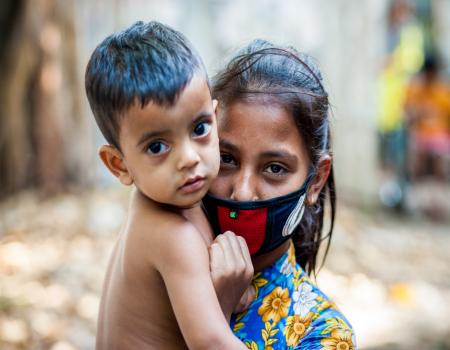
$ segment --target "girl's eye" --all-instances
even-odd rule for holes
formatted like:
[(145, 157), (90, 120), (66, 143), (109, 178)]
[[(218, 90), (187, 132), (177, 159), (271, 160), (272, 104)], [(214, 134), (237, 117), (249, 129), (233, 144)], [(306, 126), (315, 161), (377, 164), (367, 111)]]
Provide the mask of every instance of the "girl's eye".
[(193, 136), (196, 137), (200, 137), (205, 135), (208, 134), (211, 129), (211, 124), (207, 122), (199, 122), (195, 127), (193, 131)]
[(161, 142), (154, 142), (150, 144), (147, 149), (147, 153), (152, 153), (150, 154), (158, 155), (164, 153), (168, 150), (168, 146)]
[(222, 154), (220, 155), (221, 159), (221, 163), (224, 164), (228, 164), (233, 165), (235, 163), (234, 159), (231, 155), (227, 154)]
[(272, 164), (265, 168), (267, 172), (272, 174), (279, 175), (285, 174), (287, 170), (282, 166), (278, 164)]

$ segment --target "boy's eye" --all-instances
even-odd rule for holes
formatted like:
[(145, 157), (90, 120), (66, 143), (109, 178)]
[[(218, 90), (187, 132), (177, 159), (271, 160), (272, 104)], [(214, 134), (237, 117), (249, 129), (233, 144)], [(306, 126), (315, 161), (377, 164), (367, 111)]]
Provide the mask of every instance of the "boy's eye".
[(164, 153), (168, 150), (168, 146), (161, 142), (154, 142), (150, 144), (147, 149), (147, 153), (152, 153), (150, 154), (158, 155)]
[(278, 164), (270, 164), (270, 165), (266, 167), (265, 171), (272, 174), (279, 175), (286, 173), (286, 169), (282, 166)]
[(207, 122), (199, 122), (195, 127), (193, 131), (193, 136), (196, 137), (204, 136), (204, 135), (208, 134), (211, 129), (211, 124)]

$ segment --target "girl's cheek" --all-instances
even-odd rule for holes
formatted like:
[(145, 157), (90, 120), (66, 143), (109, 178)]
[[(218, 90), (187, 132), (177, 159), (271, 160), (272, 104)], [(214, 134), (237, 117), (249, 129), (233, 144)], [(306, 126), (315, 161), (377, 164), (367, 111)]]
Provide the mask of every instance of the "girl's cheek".
[(219, 173), (215, 180), (213, 182), (210, 188), (210, 193), (216, 196), (224, 198), (228, 198), (232, 190), (231, 182), (228, 176), (224, 175), (220, 170)]

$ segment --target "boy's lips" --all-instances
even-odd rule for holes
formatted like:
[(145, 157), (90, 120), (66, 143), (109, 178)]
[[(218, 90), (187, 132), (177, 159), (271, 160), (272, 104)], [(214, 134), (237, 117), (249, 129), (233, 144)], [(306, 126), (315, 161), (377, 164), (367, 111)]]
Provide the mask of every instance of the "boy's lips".
[(191, 193), (199, 190), (204, 187), (206, 177), (202, 176), (193, 176), (195, 177), (188, 178), (180, 188), (182, 192), (187, 193)]

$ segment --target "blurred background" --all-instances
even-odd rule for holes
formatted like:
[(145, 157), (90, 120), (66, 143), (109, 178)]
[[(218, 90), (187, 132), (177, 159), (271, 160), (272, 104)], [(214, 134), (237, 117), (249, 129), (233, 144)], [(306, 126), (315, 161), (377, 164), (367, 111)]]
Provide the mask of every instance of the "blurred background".
[(211, 75), (225, 62), (227, 56), (242, 45), (257, 37), (291, 45), (314, 56), (321, 65), (333, 108), (334, 154), (338, 192), (338, 210), (337, 225), (328, 257), (316, 281), (335, 300), (353, 325), (361, 349), (450, 349), (450, 87), (450, 0), (164, 0), (1, 0), (0, 8), (0, 349), (93, 349), (99, 297), (107, 260), (126, 214), (127, 192), (104, 170), (97, 157), (97, 149), (103, 140), (96, 127), (84, 93), (84, 69), (95, 46), (108, 35), (137, 21), (159, 20), (183, 32), (199, 50)]

